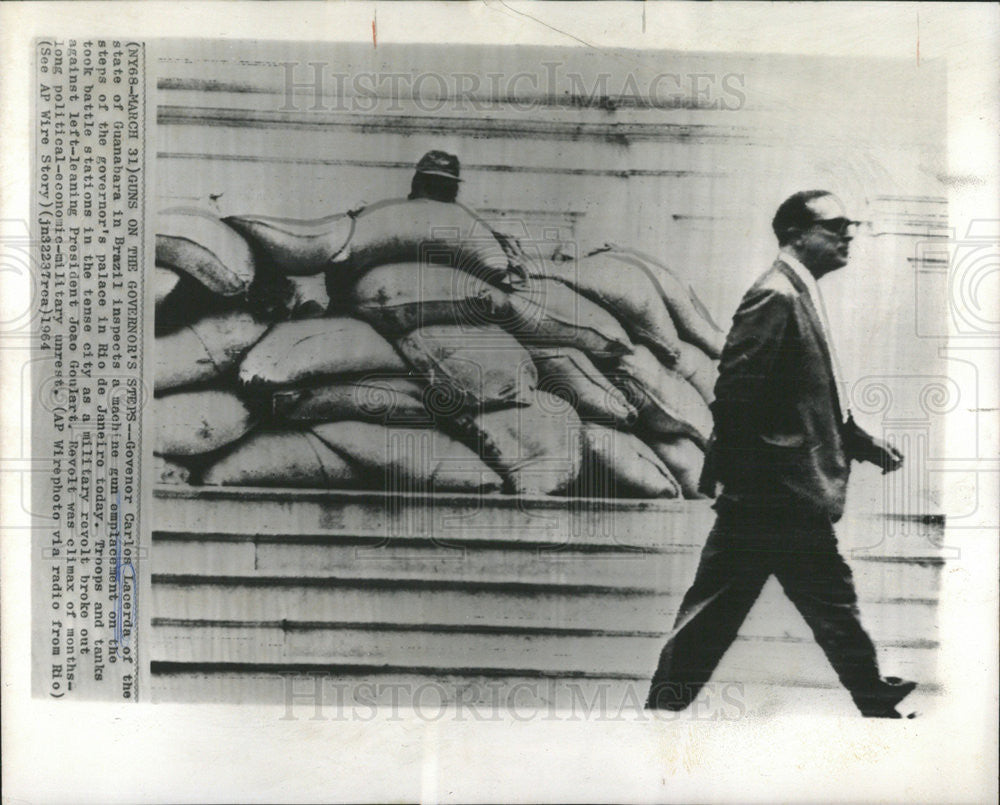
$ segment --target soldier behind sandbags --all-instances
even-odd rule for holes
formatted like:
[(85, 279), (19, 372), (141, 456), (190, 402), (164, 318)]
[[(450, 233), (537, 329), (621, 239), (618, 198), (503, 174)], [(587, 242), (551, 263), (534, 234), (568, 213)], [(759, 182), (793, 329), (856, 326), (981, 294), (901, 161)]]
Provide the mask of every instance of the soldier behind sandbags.
[(431, 150), (420, 159), (416, 166), (416, 170), (411, 183), (411, 190), (408, 200), (429, 199), (449, 203), (456, 201), (460, 182), (463, 181), (459, 178), (460, 168), (458, 157), (439, 150)]
[[(460, 164), (457, 156), (438, 150), (430, 150), (418, 161), (411, 185), (411, 191), (407, 200), (428, 199), (448, 203), (456, 203), (460, 180)], [(527, 274), (523, 268), (525, 259), (521, 245), (514, 236), (499, 232), (490, 227), (491, 231), (503, 249), (512, 267), (515, 267), (522, 278)]]

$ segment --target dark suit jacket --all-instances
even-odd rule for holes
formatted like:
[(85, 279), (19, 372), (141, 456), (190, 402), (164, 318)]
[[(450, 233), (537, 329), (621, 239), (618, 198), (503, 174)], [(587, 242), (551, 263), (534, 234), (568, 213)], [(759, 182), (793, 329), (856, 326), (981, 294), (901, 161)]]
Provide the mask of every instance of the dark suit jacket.
[(704, 480), (723, 482), (723, 503), (828, 514), (835, 522), (843, 513), (850, 463), (851, 437), (846, 434), (835, 388), (830, 354), (816, 308), (801, 280), (789, 266), (779, 260), (746, 293), (736, 313), (721, 357), (713, 411), (715, 430), (706, 458)]

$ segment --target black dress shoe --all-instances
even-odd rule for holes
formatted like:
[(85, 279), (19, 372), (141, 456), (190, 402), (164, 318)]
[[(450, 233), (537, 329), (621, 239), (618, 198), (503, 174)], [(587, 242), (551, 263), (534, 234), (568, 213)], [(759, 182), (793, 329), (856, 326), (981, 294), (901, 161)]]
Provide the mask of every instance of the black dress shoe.
[(685, 683), (672, 683), (654, 682), (651, 686), (644, 709), (648, 711), (659, 710), (678, 712), (685, 710), (697, 695), (701, 686), (694, 687)]
[(679, 712), (684, 710), (689, 706), (690, 701), (686, 699), (679, 699), (665, 695), (666, 691), (662, 692), (653, 692), (651, 691), (644, 706), (644, 710), (651, 711), (659, 710), (664, 711)]
[(896, 706), (917, 687), (917, 683), (896, 677), (887, 677), (880, 681), (879, 687), (873, 692), (860, 695), (854, 697), (855, 702), (863, 716), (879, 718), (904, 718), (896, 709)]
[(863, 712), (862, 713), (865, 717), (876, 718), (901, 719), (913, 719), (919, 716), (917, 712), (910, 712), (904, 715), (895, 708), (891, 708), (887, 710)]

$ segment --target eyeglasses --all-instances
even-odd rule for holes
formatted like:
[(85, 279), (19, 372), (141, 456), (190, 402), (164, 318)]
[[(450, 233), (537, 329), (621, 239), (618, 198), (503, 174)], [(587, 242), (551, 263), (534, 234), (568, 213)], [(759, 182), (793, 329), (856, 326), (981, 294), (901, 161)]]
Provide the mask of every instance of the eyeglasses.
[(845, 217), (835, 217), (837, 218), (815, 220), (812, 224), (818, 225), (830, 233), (842, 236), (849, 234), (852, 227), (858, 227), (862, 222), (849, 219)]

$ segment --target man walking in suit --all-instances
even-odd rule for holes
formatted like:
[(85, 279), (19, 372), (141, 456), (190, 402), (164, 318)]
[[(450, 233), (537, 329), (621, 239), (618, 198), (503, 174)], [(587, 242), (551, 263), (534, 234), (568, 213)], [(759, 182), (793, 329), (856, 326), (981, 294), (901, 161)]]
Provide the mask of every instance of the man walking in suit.
[(817, 280), (847, 264), (852, 226), (838, 198), (825, 191), (804, 191), (791, 196), (778, 209), (772, 224), (781, 249), (777, 259), (746, 293), (736, 313), (721, 358), (713, 411), (715, 430), (705, 463), (703, 482), (714, 493), (717, 481), (724, 487), (716, 503), (717, 519), (703, 549), (695, 580), (685, 596), (672, 633), (661, 654), (647, 700), (647, 709), (683, 710), (696, 698), (733, 640), (767, 579), (774, 574), (805, 620), (863, 716), (900, 718), (897, 705), (917, 684), (880, 676), (874, 645), (860, 623), (852, 574), (839, 552), (833, 525), (842, 516), (851, 459), (872, 462), (888, 473), (902, 465), (902, 454), (857, 427), (843, 403), (841, 379)]

